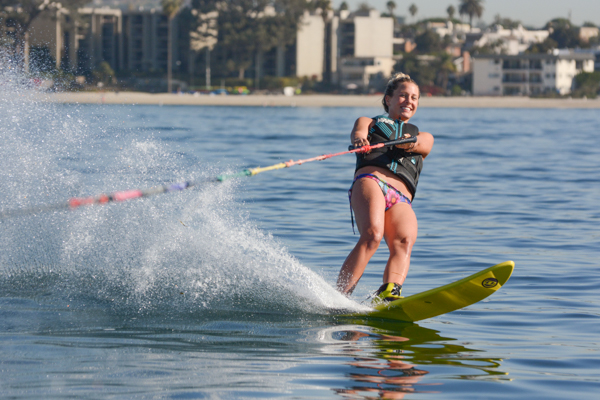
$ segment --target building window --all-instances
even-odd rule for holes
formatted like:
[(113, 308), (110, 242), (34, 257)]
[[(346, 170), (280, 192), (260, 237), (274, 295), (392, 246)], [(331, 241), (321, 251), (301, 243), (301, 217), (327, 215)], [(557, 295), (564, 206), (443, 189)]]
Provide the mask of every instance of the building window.
[(530, 63), (529, 68), (532, 69), (537, 70), (541, 70), (542, 68), (542, 64), (541, 60), (531, 60)]
[(503, 65), (503, 69), (522, 69), (521, 61), (519, 60), (504, 60)]
[(531, 73), (529, 77), (529, 82), (534, 83), (540, 83), (542, 82), (542, 78), (541, 74), (535, 73)]

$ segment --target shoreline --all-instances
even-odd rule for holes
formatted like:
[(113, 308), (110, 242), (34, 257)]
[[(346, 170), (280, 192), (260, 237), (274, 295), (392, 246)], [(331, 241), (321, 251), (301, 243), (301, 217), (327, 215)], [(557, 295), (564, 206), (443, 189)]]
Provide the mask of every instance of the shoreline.
[[(40, 100), (56, 103), (75, 104), (167, 105), (208, 106), (243, 106), (266, 107), (381, 107), (381, 95), (345, 95), (311, 94), (290, 96), (278, 95), (203, 95), (131, 92), (64, 92), (60, 93), (45, 94)], [(520, 108), (543, 109), (553, 108), (562, 109), (595, 109), (600, 108), (600, 99), (543, 99), (523, 97), (471, 97), (421, 97), (420, 102), (420, 107), (443, 108)]]

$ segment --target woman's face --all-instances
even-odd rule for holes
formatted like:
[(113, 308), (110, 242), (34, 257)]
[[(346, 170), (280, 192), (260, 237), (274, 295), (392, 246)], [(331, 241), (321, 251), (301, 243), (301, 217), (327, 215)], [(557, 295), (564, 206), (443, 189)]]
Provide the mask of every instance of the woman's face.
[(406, 122), (414, 115), (418, 106), (419, 94), (419, 88), (415, 83), (409, 82), (404, 82), (399, 85), (393, 93), (392, 96), (386, 96), (386, 101), (389, 110), (388, 113), (391, 119), (400, 119)]

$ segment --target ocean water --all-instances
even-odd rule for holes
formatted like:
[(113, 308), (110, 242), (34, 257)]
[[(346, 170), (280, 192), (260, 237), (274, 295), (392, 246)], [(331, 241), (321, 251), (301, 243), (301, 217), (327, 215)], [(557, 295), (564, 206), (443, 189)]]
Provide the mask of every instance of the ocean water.
[(600, 149), (597, 135), (600, 116), (596, 110), (420, 109), (412, 122), (436, 137), (435, 147), (428, 157), (414, 204), (420, 228), (404, 293), (409, 295), (447, 283), (508, 259), (516, 262), (514, 275), (499, 292), (468, 308), (414, 324), (338, 318), (332, 309), (362, 310), (361, 302), (379, 286), (388, 251), (382, 245), (350, 300), (333, 290), (339, 267), (357, 239), (351, 229), (347, 192), (353, 173), (354, 156), (347, 155), (216, 184), (206, 181), (220, 174), (346, 150), (353, 121), (359, 116), (377, 116), (379, 109), (337, 108), (256, 108), (66, 105), (42, 103), (27, 82), (17, 79), (0, 86), (0, 207), (2, 211), (64, 202), (68, 199), (184, 181), (199, 182), (193, 189), (128, 202), (0, 219), (0, 397), (26, 399), (51, 398), (229, 399), (234, 398), (355, 399), (394, 398), (417, 399), (593, 399), (600, 391), (600, 301), (598, 296), (600, 247)]

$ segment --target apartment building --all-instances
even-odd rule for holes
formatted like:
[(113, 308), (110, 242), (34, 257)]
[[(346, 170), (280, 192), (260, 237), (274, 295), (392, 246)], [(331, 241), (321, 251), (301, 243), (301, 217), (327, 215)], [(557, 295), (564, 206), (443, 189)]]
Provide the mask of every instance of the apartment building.
[[(325, 31), (326, 25), (324, 18), (319, 14), (305, 12), (301, 19), (298, 31), (296, 35), (296, 41), (295, 45), (290, 47), (289, 51), (295, 56), (292, 62), (295, 66), (295, 76), (315, 78), (317, 80), (322, 80), (326, 71), (325, 63), (326, 45), (331, 46), (331, 42), (327, 43), (326, 36), (331, 36)], [(286, 70), (282, 66), (278, 70)], [(331, 31), (331, 26), (327, 26), (328, 30)], [(283, 58), (278, 60), (283, 63)]]
[(339, 48), (338, 65), (339, 70), (338, 74), (340, 87), (348, 89), (357, 89), (366, 90), (370, 87), (388, 78), (392, 73), (395, 62), (393, 56), (394, 38), (393, 27), (393, 18), (381, 17), (378, 11), (371, 10), (365, 13), (356, 13), (340, 12), (337, 32)]
[(346, 10), (335, 14), (331, 11), (325, 19), (318, 13), (304, 13), (295, 44), (291, 47), (295, 57), (286, 59), (295, 65), (294, 75), (301, 77), (305, 76), (338, 84), (345, 89), (366, 90), (381, 79), (387, 79), (392, 72), (395, 61), (393, 57), (393, 18), (381, 17), (377, 10), (351, 13)]
[(489, 55), (478, 55), (472, 56), (473, 75), (473, 94), (489, 96), (510, 95), (521, 95), (526, 96), (554, 92), (565, 95), (571, 92), (575, 75), (581, 72), (593, 72), (595, 58), (593, 54), (585, 53), (578, 53), (568, 50), (555, 51), (548, 54)]
[[(100, 8), (90, 7), (78, 9), (78, 19), (72, 19), (66, 9), (59, 7), (43, 13), (33, 22), (30, 31), (30, 46), (34, 52), (42, 52), (52, 59), (56, 67), (81, 73), (93, 70), (102, 62), (107, 62), (114, 71), (158, 71), (167, 69), (168, 35), (168, 19), (159, 8), (122, 9), (105, 7)], [(181, 34), (179, 19), (176, 17), (173, 22), (172, 37), (174, 70), (186, 68), (189, 59), (189, 34)]]
[(95, 69), (102, 62), (107, 62), (113, 70), (122, 70), (124, 67), (123, 62), (122, 11), (119, 9), (103, 8), (83, 8), (78, 10), (80, 19), (72, 28), (75, 32), (75, 40), (77, 67), (77, 71), (86, 71)]

